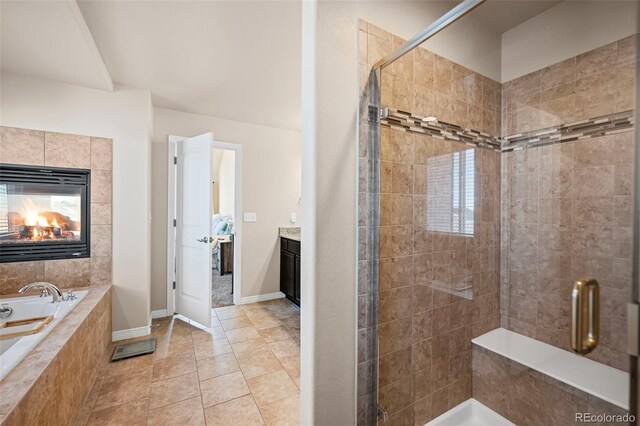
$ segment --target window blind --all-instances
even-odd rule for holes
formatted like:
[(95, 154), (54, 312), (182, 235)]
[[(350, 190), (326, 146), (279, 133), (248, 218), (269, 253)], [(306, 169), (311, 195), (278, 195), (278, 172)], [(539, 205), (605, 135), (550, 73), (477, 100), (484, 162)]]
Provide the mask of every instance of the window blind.
[(469, 150), (461, 151), (429, 158), (427, 164), (427, 229), (431, 231), (472, 235), (474, 230), (475, 178), (475, 167), (474, 148)]

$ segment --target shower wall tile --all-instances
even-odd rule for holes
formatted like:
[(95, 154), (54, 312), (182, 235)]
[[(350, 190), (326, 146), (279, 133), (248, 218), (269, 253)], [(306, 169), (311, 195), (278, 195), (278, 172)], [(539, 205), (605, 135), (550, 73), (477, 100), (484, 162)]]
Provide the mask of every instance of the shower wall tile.
[(503, 83), (502, 110), (502, 136), (508, 136), (559, 125), (566, 123), (635, 109), (635, 71), (637, 60), (637, 34), (606, 45), (507, 82)]
[[(499, 136), (501, 125), (501, 95), (502, 89), (500, 83), (423, 48), (416, 48), (384, 70), (381, 77), (382, 92), (381, 101), (383, 107), (390, 107), (422, 116), (435, 116), (441, 121)], [(371, 65), (405, 41), (377, 28), (374, 35), (370, 32), (368, 36), (368, 61)]]
[[(471, 396), (471, 338), (497, 327), (499, 322), (499, 215), (483, 213), (482, 206), (498, 206), (500, 202), (500, 153), (474, 148), (476, 186), (474, 235), (465, 236), (433, 231), (425, 220), (428, 204), (439, 199), (450, 202), (452, 193), (430, 194), (429, 187), (437, 183), (431, 178), (434, 158), (469, 149), (465, 145), (450, 141), (443, 141), (383, 128), (381, 156), (389, 162), (390, 173), (381, 175), (380, 242), (379, 346), (380, 360), (380, 405), (390, 414), (390, 421), (402, 421), (412, 417), (421, 425)], [(407, 225), (408, 211), (413, 211), (410, 233)], [(412, 185), (408, 183), (408, 169), (413, 170)], [(402, 184), (396, 184), (398, 172), (403, 177)], [(412, 383), (414, 388), (406, 387), (406, 383)], [(412, 368), (408, 368), (410, 353)], [(411, 188), (411, 194), (404, 193)]]
[[(368, 231), (380, 232), (379, 287), (374, 288), (365, 280), (367, 263), (362, 259), (358, 293), (368, 295), (373, 307), (379, 304), (377, 336), (381, 377), (375, 377), (375, 358), (362, 363), (359, 372), (367, 372), (366, 388), (359, 392), (358, 424), (375, 424), (374, 390), (378, 386), (378, 403), (388, 412), (390, 423), (424, 424), (465, 399), (479, 393), (491, 407), (524, 423), (537, 422), (559, 424), (575, 401), (575, 397), (497, 356), (483, 370), (469, 339), (501, 326), (567, 350), (570, 322), (568, 299), (574, 279), (588, 273), (600, 280), (602, 296), (601, 345), (589, 357), (617, 368), (628, 369), (624, 348), (624, 302), (629, 296), (631, 273), (631, 242), (634, 136), (630, 125), (626, 133), (588, 138), (501, 153), (475, 148), (475, 223), (473, 236), (462, 237), (430, 230), (425, 219), (430, 207), (451, 197), (450, 193), (430, 194), (432, 159), (470, 148), (462, 144), (389, 128), (380, 128), (379, 182), (368, 181), (360, 190), (369, 195), (379, 190), (380, 227), (367, 226)], [(436, 116), (438, 120), (495, 136), (509, 136), (635, 109), (635, 71), (637, 59), (637, 36), (629, 37), (502, 84), (420, 47), (381, 72), (381, 105), (421, 116)], [(369, 67), (404, 41), (373, 25), (360, 22), (360, 76), (369, 76)], [(360, 156), (371, 171), (371, 144), (363, 135), (369, 124), (361, 116)], [(552, 402), (527, 399), (528, 385), (542, 387)], [(361, 192), (359, 208), (377, 209)], [(361, 225), (373, 225), (372, 215), (360, 214)], [(539, 413), (542, 401), (550, 407), (550, 413)], [(376, 339), (370, 330), (359, 330), (370, 339)]]
[[(451, 203), (452, 191), (433, 192), (439, 176), (434, 175), (434, 159), (471, 149), (463, 144), (386, 128), (380, 130), (379, 222), (379, 291), (362, 284), (360, 294), (372, 291), (377, 302), (379, 374), (377, 380), (379, 405), (386, 410), (392, 423), (423, 424), (471, 396), (471, 338), (498, 326), (499, 322), (500, 190), (500, 154), (484, 149), (474, 149), (474, 178), (476, 189), (474, 196), (475, 225), (472, 235), (452, 235), (431, 229), (425, 219), (429, 209), (441, 202)], [(381, 73), (381, 105), (424, 115), (436, 115), (439, 120), (493, 134), (499, 134), (501, 88), (500, 84), (420, 47)], [(371, 65), (404, 41), (368, 23), (366, 62)], [(359, 409), (359, 424), (371, 424), (372, 418), (365, 418), (364, 409)], [(361, 160), (372, 153), (360, 146)], [(360, 406), (373, 403), (360, 398)], [(367, 200), (361, 197), (361, 209)], [(361, 372), (368, 371), (362, 363)]]
[(631, 188), (633, 148), (632, 132), (504, 153), (502, 175), (503, 188), (502, 211), (503, 253), (501, 262), (502, 278), (502, 326), (569, 351), (570, 297), (572, 282), (584, 275), (591, 275), (599, 281), (604, 308), (601, 313), (603, 339), (600, 345), (589, 357), (619, 369), (629, 368), (624, 353), (625, 335), (614, 330), (625, 322), (625, 312), (617, 308), (625, 305), (627, 293), (617, 293), (618, 288), (629, 289), (630, 271), (619, 272), (614, 276), (614, 261), (619, 264), (630, 263), (632, 248), (630, 194), (616, 196), (617, 191), (627, 192)]
[[(601, 311), (602, 339), (600, 346), (588, 357), (626, 371), (629, 363), (623, 351), (627, 337), (622, 332), (626, 314), (623, 309), (629, 296), (631, 272), (625, 265), (631, 265), (632, 237), (631, 233), (634, 132), (629, 126), (621, 133), (579, 139), (568, 142), (502, 153), (502, 217), (501, 300), (502, 326), (569, 351), (570, 295), (572, 282), (584, 275), (591, 275), (600, 282), (603, 307)], [(503, 84), (503, 135), (512, 135), (628, 110), (635, 108), (633, 75), (637, 60), (637, 35), (601, 47)]]

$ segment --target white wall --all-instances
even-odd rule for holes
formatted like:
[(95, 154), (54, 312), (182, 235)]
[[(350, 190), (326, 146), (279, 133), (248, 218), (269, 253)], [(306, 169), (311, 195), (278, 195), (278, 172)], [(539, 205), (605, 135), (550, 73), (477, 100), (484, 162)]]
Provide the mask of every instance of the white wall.
[(154, 108), (154, 126), (153, 139), (154, 163), (152, 179), (153, 206), (152, 245), (159, 248), (152, 258), (152, 310), (166, 309), (166, 271), (167, 139), (168, 135), (191, 136), (213, 131), (215, 141), (243, 144), (243, 205), (244, 211), (257, 213), (257, 223), (243, 223), (242, 260), (242, 297), (279, 292), (279, 249), (278, 226), (291, 226), (289, 219), (291, 212), (301, 213), (297, 202), (301, 196), (300, 181), (301, 169), (299, 132), (158, 108)]
[(10, 73), (1, 73), (0, 125), (49, 131), (113, 138), (113, 282), (114, 288), (113, 311), (113, 331), (149, 326), (150, 288), (150, 226), (149, 222), (150, 200), (150, 141), (152, 125), (152, 109), (149, 91), (120, 86), (116, 86), (113, 92), (91, 89)]
[(636, 1), (565, 1), (504, 33), (502, 39), (502, 81), (505, 82), (580, 54), (638, 32), (638, 26), (640, 3)]
[(232, 217), (235, 221), (234, 215), (235, 203), (235, 151), (229, 150), (223, 150), (218, 176), (218, 180), (219, 184), (218, 189), (219, 212), (223, 215)]

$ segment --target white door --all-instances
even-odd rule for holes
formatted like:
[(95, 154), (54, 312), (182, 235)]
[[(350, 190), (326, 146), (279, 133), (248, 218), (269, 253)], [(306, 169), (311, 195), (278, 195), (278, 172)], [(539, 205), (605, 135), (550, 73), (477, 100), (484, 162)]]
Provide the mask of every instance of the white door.
[(185, 139), (177, 143), (176, 216), (176, 312), (205, 326), (211, 326), (211, 267), (212, 257), (210, 244), (211, 216), (211, 149), (213, 137), (210, 132), (196, 137)]

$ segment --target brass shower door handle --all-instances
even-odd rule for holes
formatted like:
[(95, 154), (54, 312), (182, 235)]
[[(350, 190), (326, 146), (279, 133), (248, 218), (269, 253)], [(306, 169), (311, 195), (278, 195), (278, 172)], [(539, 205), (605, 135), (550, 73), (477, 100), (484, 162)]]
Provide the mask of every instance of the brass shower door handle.
[(590, 277), (583, 277), (574, 282), (572, 293), (572, 313), (571, 336), (571, 346), (573, 351), (582, 355), (586, 355), (595, 349), (599, 342), (599, 318), (600, 314), (599, 297), (599, 285), (597, 281)]

